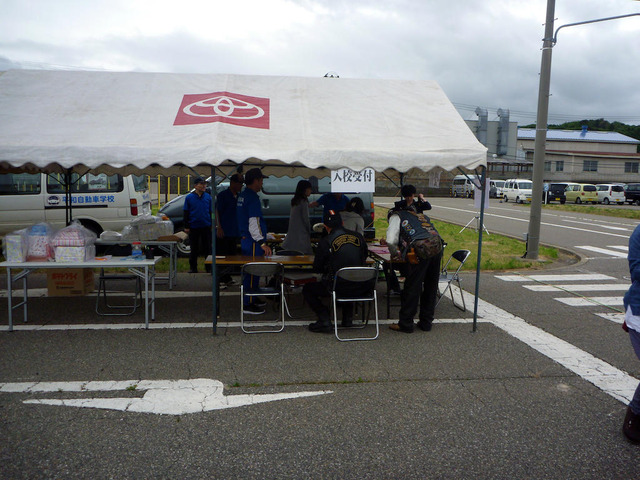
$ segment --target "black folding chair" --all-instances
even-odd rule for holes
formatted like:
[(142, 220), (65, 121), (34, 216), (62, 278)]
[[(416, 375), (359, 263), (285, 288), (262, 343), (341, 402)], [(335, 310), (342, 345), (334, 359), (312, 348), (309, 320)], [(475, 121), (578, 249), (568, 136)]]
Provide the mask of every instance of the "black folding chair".
[[(464, 294), (461, 288), (460, 282), (459, 273), (471, 253), (469, 250), (458, 250), (454, 251), (442, 269), (439, 281), (444, 283), (446, 281), (446, 286), (441, 294), (438, 286), (439, 298), (436, 305), (438, 305), (449, 289), (451, 300), (454, 306), (462, 311), (466, 311), (466, 305), (464, 299)], [(462, 307), (455, 302), (452, 286), (453, 281), (457, 284), (462, 302)], [(456, 270), (452, 274), (448, 270), (449, 266), (452, 260), (456, 260), (459, 264)]]

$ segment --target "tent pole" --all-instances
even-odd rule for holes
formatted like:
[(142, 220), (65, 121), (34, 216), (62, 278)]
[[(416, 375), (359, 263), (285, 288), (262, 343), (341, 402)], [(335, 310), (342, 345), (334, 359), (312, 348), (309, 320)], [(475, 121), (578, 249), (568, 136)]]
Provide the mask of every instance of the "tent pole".
[(216, 238), (217, 234), (216, 227), (217, 221), (216, 217), (217, 201), (217, 189), (215, 173), (215, 167), (211, 166), (211, 187), (212, 209), (212, 249), (211, 247), (212, 257), (211, 273), (212, 281), (212, 331), (213, 335), (217, 335), (217, 317), (219, 306), (217, 274), (216, 261)]
[(484, 219), (485, 201), (486, 197), (485, 194), (487, 186), (486, 167), (482, 165), (481, 170), (481, 187), (480, 192), (481, 196), (480, 203), (479, 234), (478, 244), (476, 276), (474, 301), (473, 332), (477, 331), (477, 323), (478, 301), (480, 278), (481, 263), (482, 243), (484, 225), (483, 221)]
[(66, 225), (69, 226), (72, 221), (72, 197), (71, 193), (72, 177), (72, 168), (66, 169), (64, 174), (65, 180), (65, 196), (66, 202), (65, 215)]

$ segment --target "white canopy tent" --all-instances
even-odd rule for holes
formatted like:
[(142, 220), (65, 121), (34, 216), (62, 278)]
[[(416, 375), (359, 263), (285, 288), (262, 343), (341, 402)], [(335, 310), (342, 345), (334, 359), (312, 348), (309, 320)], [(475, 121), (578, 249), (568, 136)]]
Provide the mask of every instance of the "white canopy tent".
[(431, 81), (150, 73), (121, 73), (69, 71), (11, 70), (0, 75), (0, 170), (102, 172), (180, 174), (207, 167), (216, 167), (228, 173), (242, 164), (260, 165), (267, 175), (326, 175), (330, 170), (345, 167), (358, 171), (367, 167), (389, 174), (397, 172), (466, 169), (486, 166), (486, 148), (480, 144), (437, 84)]

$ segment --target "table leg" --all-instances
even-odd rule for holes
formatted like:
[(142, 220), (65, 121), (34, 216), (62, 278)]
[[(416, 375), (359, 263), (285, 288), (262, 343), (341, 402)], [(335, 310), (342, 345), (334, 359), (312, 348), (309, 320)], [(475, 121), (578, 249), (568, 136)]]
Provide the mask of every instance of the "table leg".
[(8, 325), (9, 331), (13, 331), (13, 325), (12, 312), (13, 308), (12, 303), (12, 281), (11, 268), (7, 268), (7, 278), (8, 300)]

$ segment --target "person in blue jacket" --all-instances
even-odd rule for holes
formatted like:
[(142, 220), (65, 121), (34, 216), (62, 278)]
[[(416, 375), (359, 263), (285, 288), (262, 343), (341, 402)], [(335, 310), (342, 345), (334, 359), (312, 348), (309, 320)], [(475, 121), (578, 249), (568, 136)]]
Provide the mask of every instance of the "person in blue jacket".
[(308, 207), (313, 208), (322, 205), (323, 207), (323, 217), (329, 214), (329, 211), (340, 212), (345, 210), (347, 205), (349, 202), (349, 198), (345, 195), (339, 192), (334, 193), (326, 193), (321, 196), (318, 200), (310, 203)]
[[(229, 188), (225, 189), (217, 195), (216, 210), (216, 234), (217, 238), (216, 247), (216, 255), (236, 255), (240, 236), (238, 227), (237, 212), (237, 201), (243, 185), (244, 179), (240, 173), (235, 173), (230, 178)], [(228, 273), (220, 278), (220, 282), (230, 285), (234, 284), (232, 277)]]
[(184, 231), (188, 234), (190, 245), (190, 253), (189, 257), (190, 273), (197, 273), (197, 261), (199, 252), (202, 252), (206, 258), (211, 252), (212, 238), (212, 198), (206, 191), (206, 184), (204, 178), (198, 177), (194, 180), (194, 191), (188, 194), (185, 199), (183, 210)]
[[(638, 359), (640, 359), (640, 225), (638, 225), (632, 234), (629, 241), (628, 260), (632, 283), (631, 286), (624, 296), (625, 320), (622, 327), (629, 333), (631, 344)], [(631, 401), (628, 406), (623, 425), (623, 432), (628, 439), (635, 443), (640, 443), (640, 384), (639, 384)]]
[[(252, 168), (245, 175), (245, 183), (246, 187), (238, 197), (237, 208), (237, 215), (242, 255), (249, 255), (253, 257), (269, 256), (273, 253), (266, 242), (267, 238), (266, 222), (263, 216), (259, 194), (262, 188), (264, 176), (259, 168)], [(248, 314), (261, 314), (265, 312), (264, 307), (267, 303), (254, 296), (246, 296), (243, 300), (243, 313)], [(249, 291), (257, 287), (258, 278), (247, 274), (244, 280), (244, 290)]]

